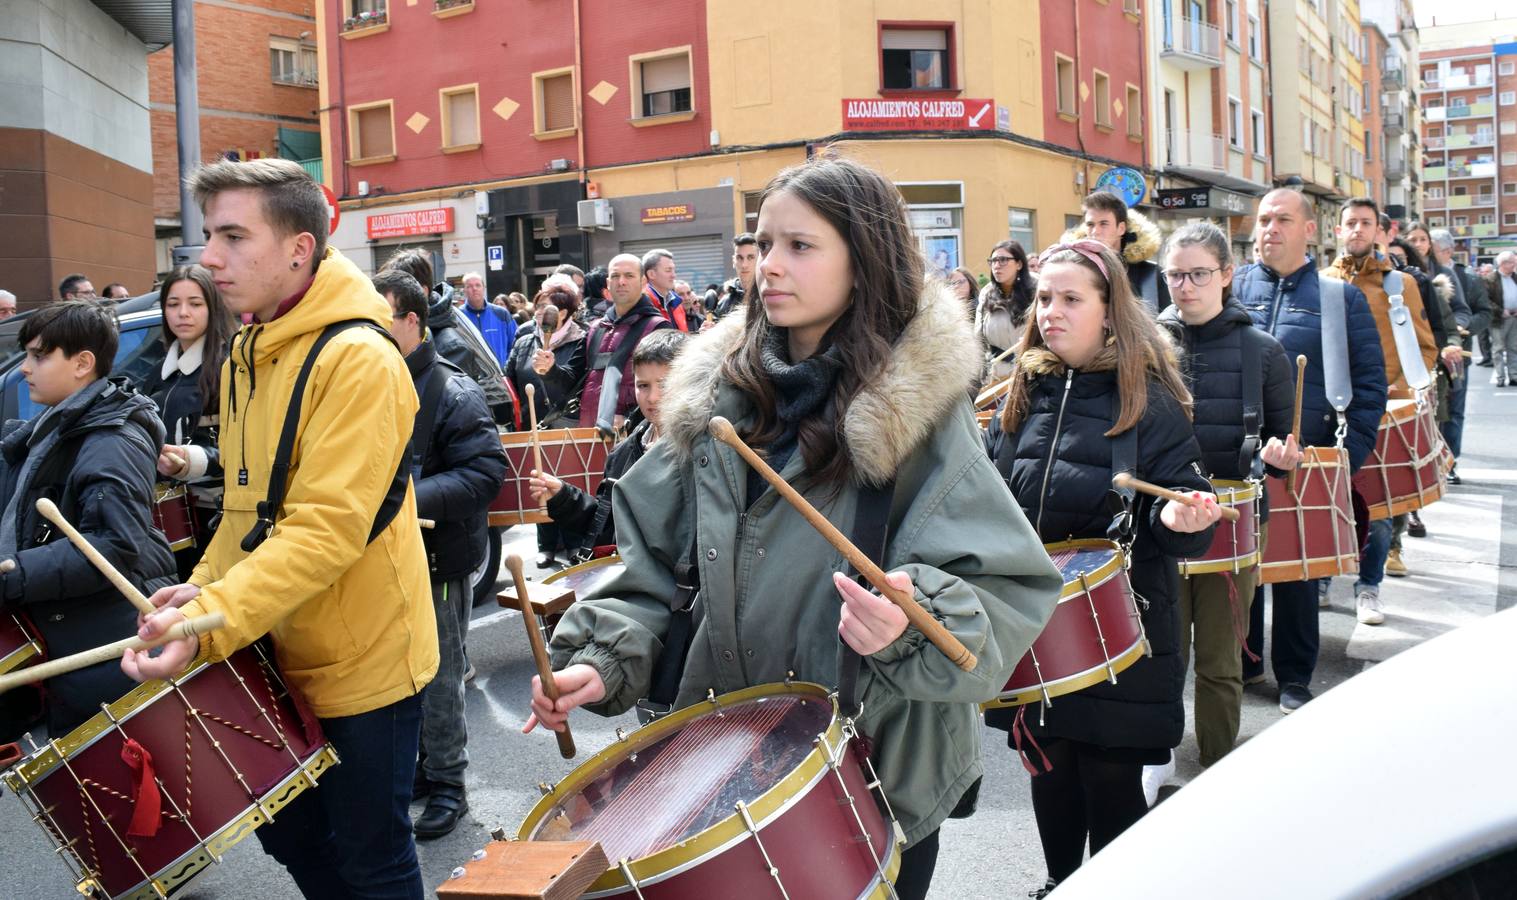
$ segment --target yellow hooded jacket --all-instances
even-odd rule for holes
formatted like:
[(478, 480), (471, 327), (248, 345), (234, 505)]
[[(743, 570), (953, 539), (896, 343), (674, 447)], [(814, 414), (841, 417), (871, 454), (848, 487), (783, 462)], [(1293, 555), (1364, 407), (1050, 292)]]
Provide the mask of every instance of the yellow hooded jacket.
[(334, 249), (328, 248), (311, 287), (296, 306), (270, 323), (244, 326), (236, 335), (222, 377), (220, 450), (225, 474), (224, 518), (190, 581), (204, 590), (183, 609), (187, 615), (222, 612), (228, 626), (201, 638), (201, 659), (219, 660), (270, 633), (283, 674), (319, 717), (349, 716), (377, 709), (418, 693), (434, 677), (439, 660), (428, 573), (412, 487), (394, 521), (370, 544), (365, 540), (407, 447), (419, 402), (403, 359), (384, 337), (363, 326), (337, 334), (321, 352), (307, 384), (284, 503), (270, 536), (249, 555), (240, 546), (257, 522), (256, 505), (266, 498), (269, 474), (296, 377), (312, 345), (325, 326), (343, 320), (366, 319), (386, 328), (391, 310), (360, 271)]

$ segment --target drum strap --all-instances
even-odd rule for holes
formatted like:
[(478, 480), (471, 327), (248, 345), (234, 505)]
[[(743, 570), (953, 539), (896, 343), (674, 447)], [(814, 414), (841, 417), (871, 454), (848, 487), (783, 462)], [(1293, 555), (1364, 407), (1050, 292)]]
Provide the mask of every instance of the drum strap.
[(1344, 281), (1319, 273), (1319, 300), (1321, 316), (1321, 336), (1324, 383), (1327, 399), (1341, 418), (1352, 400), (1352, 385), (1348, 364), (1349, 354)]
[[(1131, 488), (1120, 489), (1112, 485), (1107, 495), (1114, 518), (1108, 529), (1108, 537), (1125, 547), (1130, 545), (1134, 529), (1133, 514), (1135, 491)], [(1114, 477), (1117, 473), (1126, 473), (1137, 478), (1137, 425), (1111, 438), (1111, 471)], [(1111, 422), (1116, 423), (1120, 417), (1120, 400), (1116, 392), (1111, 393)]]
[(1415, 390), (1424, 390), (1431, 382), (1431, 377), (1422, 356), (1410, 310), (1404, 303), (1404, 275), (1393, 269), (1384, 273), (1383, 286), (1389, 299), (1389, 318), (1399, 361), (1408, 386)]
[[(894, 480), (880, 486), (865, 486), (859, 493), (851, 538), (853, 543), (874, 563), (883, 569), (889, 530), (889, 518), (895, 490)], [(862, 657), (845, 642), (840, 640), (839, 645), (837, 694), (840, 714), (848, 718), (856, 717), (861, 711), (857, 693)], [(849, 566), (849, 577), (864, 587), (870, 587), (857, 571)]]
[(420, 404), (412, 441), (413, 451), (411, 455), (413, 462), (413, 471), (419, 479), (429, 453), (438, 410), (448, 376), (447, 370), (441, 364), (434, 364), (427, 375), (427, 380), (420, 398)]
[(648, 698), (638, 703), (640, 720), (643, 724), (671, 711), (678, 694), (679, 683), (684, 671), (691, 641), (694, 607), (699, 591), (699, 569), (697, 557), (697, 531), (692, 527), (692, 541), (684, 560), (676, 564), (674, 569), (675, 591), (669, 628), (664, 641), (662, 650), (655, 666)]
[[(333, 323), (325, 327), (312, 345), (297, 376), (281, 431), (270, 473), (266, 499), (257, 504), (258, 519), (253, 528), (242, 540), (241, 548), (251, 554), (271, 534), (284, 498), (306, 384), (315, 362), (325, 345), (336, 335), (353, 327), (369, 327), (398, 349), (393, 338), (387, 331), (371, 321), (363, 319), (353, 319)], [(408, 442), (390, 487), (376, 515), (366, 542), (370, 543), (387, 528), (403, 504), (410, 479), (409, 472), (412, 453)]]
[(1263, 365), (1260, 340), (1262, 333), (1254, 333), (1252, 328), (1239, 329), (1242, 371), (1241, 378), (1243, 409), (1244, 439), (1239, 452), (1239, 470), (1246, 478), (1257, 479), (1263, 477), (1263, 463), (1260, 454), (1264, 403), (1263, 398)]

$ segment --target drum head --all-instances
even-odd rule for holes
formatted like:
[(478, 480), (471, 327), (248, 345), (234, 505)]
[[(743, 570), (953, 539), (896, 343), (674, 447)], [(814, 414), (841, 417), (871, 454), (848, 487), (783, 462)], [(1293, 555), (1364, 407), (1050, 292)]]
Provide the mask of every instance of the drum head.
[(1098, 584), (1121, 568), (1120, 549), (1113, 542), (1096, 539), (1080, 539), (1044, 545), (1049, 558), (1060, 571), (1065, 586), (1060, 599), (1081, 593), (1081, 575), (1085, 576), (1088, 584)]
[[(815, 738), (827, 732), (833, 720), (833, 704), (824, 696), (790, 692), (737, 699), (706, 710), (693, 719), (674, 718), (655, 723), (605, 751), (559, 787), (571, 792), (556, 799), (524, 836), (533, 840), (600, 841), (609, 860), (637, 860), (665, 850), (734, 815), (736, 802), (752, 803), (779, 784), (813, 752)], [(657, 731), (649, 742), (637, 740)]]
[(583, 599), (609, 580), (624, 571), (625, 567), (618, 556), (614, 555), (592, 560), (566, 568), (542, 579), (544, 585), (555, 585), (572, 590), (576, 598)]

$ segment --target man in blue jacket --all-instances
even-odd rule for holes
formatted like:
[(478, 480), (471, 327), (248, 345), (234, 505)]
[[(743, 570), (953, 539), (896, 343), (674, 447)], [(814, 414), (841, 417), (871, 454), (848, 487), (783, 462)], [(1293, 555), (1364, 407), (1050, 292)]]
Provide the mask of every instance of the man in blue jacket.
[(507, 310), (487, 302), (484, 280), (478, 272), (470, 272), (463, 277), (465, 300), (462, 311), (476, 327), (483, 337), (503, 369), (507, 363), (517, 330), (517, 324)]
[[(1262, 198), (1256, 217), (1255, 237), (1261, 263), (1239, 268), (1232, 289), (1258, 327), (1278, 338), (1290, 358), (1306, 355), (1301, 421), (1303, 446), (1333, 446), (1336, 442), (1337, 416), (1327, 397), (1323, 368), (1324, 352), (1338, 352), (1324, 347), (1319, 275), (1306, 247), (1317, 229), (1310, 201), (1300, 192), (1282, 187)], [(1346, 427), (1345, 445), (1352, 469), (1357, 471), (1374, 448), (1387, 397), (1384, 360), (1374, 318), (1364, 294), (1351, 284), (1344, 284), (1344, 307), (1352, 398), (1345, 413)], [(1271, 663), (1280, 691), (1280, 709), (1287, 714), (1312, 699), (1310, 685), (1320, 646), (1316, 581), (1273, 584), (1273, 617)], [(1257, 658), (1263, 646), (1263, 600), (1261, 587), (1252, 610), (1248, 647)], [(1244, 681), (1255, 682), (1263, 678), (1262, 664), (1245, 660)]]

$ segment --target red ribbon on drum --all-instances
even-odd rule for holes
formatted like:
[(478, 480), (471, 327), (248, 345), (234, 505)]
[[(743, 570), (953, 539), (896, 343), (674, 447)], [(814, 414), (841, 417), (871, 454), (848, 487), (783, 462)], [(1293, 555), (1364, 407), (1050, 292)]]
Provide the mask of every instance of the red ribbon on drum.
[(132, 772), (133, 790), (133, 812), (127, 833), (131, 837), (151, 838), (156, 836), (161, 825), (162, 799), (156, 777), (151, 754), (135, 740), (128, 738), (122, 748), (120, 757)]

